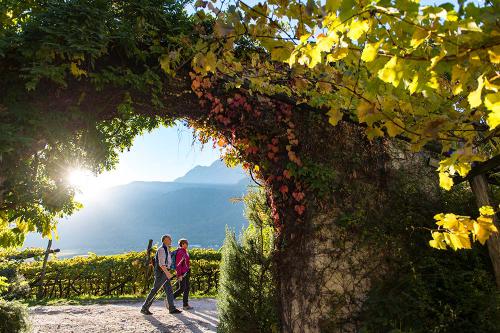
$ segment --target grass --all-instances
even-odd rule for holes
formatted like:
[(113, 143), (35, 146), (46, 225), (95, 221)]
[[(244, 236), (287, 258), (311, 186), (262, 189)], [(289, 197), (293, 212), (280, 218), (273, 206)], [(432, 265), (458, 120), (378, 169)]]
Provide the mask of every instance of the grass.
[[(63, 298), (41, 299), (40, 300), (34, 299), (28, 299), (23, 301), (23, 303), (29, 306), (44, 305), (48, 306), (63, 305), (82, 305), (103, 304), (107, 304), (125, 302), (135, 302), (144, 301), (147, 295), (130, 295), (108, 296), (101, 296), (83, 295), (79, 296), (70, 298)], [(195, 293), (189, 295), (190, 299), (211, 298), (216, 297), (216, 293), (208, 294)], [(165, 298), (163, 293), (159, 293), (156, 297), (157, 300)]]

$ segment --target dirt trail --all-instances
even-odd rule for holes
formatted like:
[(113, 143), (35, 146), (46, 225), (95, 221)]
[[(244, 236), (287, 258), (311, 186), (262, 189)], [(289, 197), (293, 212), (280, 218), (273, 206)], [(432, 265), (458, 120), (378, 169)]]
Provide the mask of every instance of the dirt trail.
[(158, 332), (181, 333), (189, 332), (196, 333), (216, 332), (216, 328), (218, 324), (216, 304), (216, 299), (194, 299), (189, 301), (194, 309), (175, 315), (170, 315), (164, 305), (164, 301), (156, 301), (151, 308), (152, 316), (146, 316), (139, 313), (142, 302), (121, 302), (113, 304), (75, 305), (51, 306), (35, 306), (30, 308), (34, 333), (64, 333), (68, 332), (83, 333), (112, 332), (129, 333)]

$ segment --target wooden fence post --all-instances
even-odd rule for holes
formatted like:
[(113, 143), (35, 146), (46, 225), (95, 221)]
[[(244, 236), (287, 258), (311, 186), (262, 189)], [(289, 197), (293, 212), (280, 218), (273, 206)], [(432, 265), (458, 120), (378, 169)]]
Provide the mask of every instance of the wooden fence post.
[[(469, 180), (470, 185), (473, 193), (476, 198), (478, 209), (482, 206), (489, 205), (496, 208), (486, 176), (483, 173), (482, 175), (478, 175)], [(500, 233), (493, 233), (487, 241), (487, 245), (489, 254), (492, 264), (494, 274), (497, 285), (497, 288), (500, 288)], [(500, 230), (500, 223), (497, 215), (493, 215), (493, 224)]]
[(146, 249), (145, 268), (145, 279), (144, 288), (143, 292), (145, 293), (149, 288), (150, 268), (149, 266), (150, 262), (150, 256), (152, 248), (153, 241), (151, 238), (148, 242), (147, 251)]
[(49, 239), (46, 252), (45, 251), (44, 259), (42, 267), (42, 269), (39, 281), (39, 288), (37, 298), (41, 299), (44, 295), (44, 280), (46, 271), (46, 267), (48, 259), (48, 257), (51, 251), (52, 239)]

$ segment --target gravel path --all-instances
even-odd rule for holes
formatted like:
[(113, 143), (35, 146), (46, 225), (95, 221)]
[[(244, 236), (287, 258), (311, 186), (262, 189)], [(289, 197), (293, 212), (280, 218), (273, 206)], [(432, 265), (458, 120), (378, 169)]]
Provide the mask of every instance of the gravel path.
[(194, 309), (175, 315), (170, 315), (164, 305), (164, 301), (156, 301), (149, 310), (154, 314), (148, 317), (139, 313), (142, 302), (123, 302), (112, 304), (90, 305), (38, 306), (31, 307), (30, 311), (33, 325), (33, 333), (60, 333), (65, 332), (86, 333), (109, 332), (132, 333), (158, 332), (181, 333), (196, 333), (215, 332), (218, 324), (216, 304), (216, 299), (193, 299), (189, 301)]

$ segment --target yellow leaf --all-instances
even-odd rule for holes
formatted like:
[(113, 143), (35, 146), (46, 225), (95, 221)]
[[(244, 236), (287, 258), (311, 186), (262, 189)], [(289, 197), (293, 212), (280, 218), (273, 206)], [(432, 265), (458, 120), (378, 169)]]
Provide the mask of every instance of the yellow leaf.
[(451, 167), (456, 170), (459, 174), (459, 175), (463, 177), (467, 176), (467, 175), (471, 169), (471, 164), (467, 162), (457, 162), (456, 164)]
[(86, 71), (79, 68), (75, 62), (72, 62), (70, 66), (71, 73), (76, 77), (80, 77), (82, 75), (87, 75), (87, 73)]
[(484, 206), (480, 207), (479, 211), (481, 215), (490, 216), (495, 214), (493, 207), (489, 206)]
[(348, 55), (349, 51), (345, 42), (341, 42), (334, 50), (333, 52), (327, 55), (327, 62), (335, 62), (344, 58)]
[(449, 11), (451, 12), (447, 12), (446, 19), (447, 21), (454, 22), (458, 20), (458, 17), (456, 12), (454, 11)]
[(440, 221), (444, 219), (445, 218), (445, 214), (441, 213), (437, 214), (434, 217), (435, 220)]
[(482, 32), (481, 28), (479, 28), (475, 21), (472, 20), (472, 18), (468, 20), (461, 23), (460, 22), (459, 28), (460, 26), (461, 30), (465, 30), (477, 32)]
[(291, 54), (289, 59), (285, 61), (290, 65), (288, 66), (292, 67), (295, 63), (296, 59), (297, 51), (294, 50)]
[(468, 100), (471, 107), (471, 108), (475, 108), (481, 105), (482, 104), (481, 95), (482, 90), (484, 85), (483, 75), (481, 75), (478, 79), (478, 86), (476, 90), (472, 92), (468, 95)]
[(449, 236), (448, 237), (450, 245), (451, 248), (456, 251), (457, 249), (461, 249), (462, 248), (462, 244), (459, 238), (455, 234), (451, 233), (447, 235)]
[(392, 83), (394, 87), (398, 86), (403, 76), (403, 69), (401, 63), (395, 55), (388, 61), (382, 69), (378, 71), (378, 77), (383, 81), (387, 83)]
[(300, 37), (300, 42), (301, 44), (305, 44), (311, 36), (311, 34), (305, 34)]
[(381, 43), (381, 41), (374, 43), (367, 43), (363, 51), (360, 59), (366, 62), (372, 62), (376, 57), (378, 53), (378, 49)]
[(430, 240), (429, 243), (430, 246), (437, 249), (441, 249), (439, 244), (436, 240), (432, 239), (434, 240)]
[(380, 137), (384, 136), (384, 134), (382, 130), (380, 128), (374, 127), (369, 126), (368, 128), (367, 126), (365, 133), (366, 131), (367, 136), (370, 141), (374, 139), (376, 137)]
[(398, 118), (396, 118), (391, 121), (384, 122), (387, 129), (387, 132), (390, 137), (394, 137), (404, 131), (404, 125), (402, 121)]
[(500, 90), (500, 86), (490, 82), (486, 79), (485, 80), (484, 88), (488, 90), (495, 91), (493, 92), (498, 92)]
[(419, 84), (419, 74), (417, 73), (415, 73), (413, 77), (412, 81), (408, 87), (409, 90), (411, 95), (415, 92)]
[(440, 86), (438, 79), (438, 78), (437, 74), (433, 71), (432, 70), (431, 75), (432, 75), (427, 84), (427, 86), (433, 89), (435, 89), (437, 90)]
[(468, 249), (472, 249), (470, 240), (469, 235), (468, 233), (459, 233), (455, 235), (457, 237), (461, 244), (461, 248)]
[(491, 130), (497, 127), (500, 123), (500, 93), (494, 93), (492, 94), (487, 94), (484, 101), (486, 108), (491, 111), (488, 115), (488, 117), (487, 122)]
[(482, 227), (479, 223), (475, 222), (473, 231), (475, 236), (479, 242), (483, 245), (485, 244), (490, 235), (490, 232), (486, 229)]
[(429, 241), (429, 245), (437, 249), (441, 249), (445, 250), (446, 249), (446, 245), (444, 242), (444, 236), (442, 233), (438, 232), (433, 232), (432, 234), (433, 240)]
[(436, 57), (431, 58), (431, 63), (429, 67), (428, 66), (428, 70), (432, 70), (437, 64), (438, 62), (446, 56), (447, 52), (445, 49), (442, 49), (439, 55), (435, 56)]
[(162, 69), (165, 73), (169, 74), (171, 73), (170, 64), (170, 59), (168, 55), (162, 55), (160, 58), (160, 65)]
[[(319, 63), (321, 63), (321, 58), (322, 60), (321, 54), (322, 56), (321, 50), (317, 47), (311, 47), (308, 51), (309, 60), (308, 65), (309, 68), (313, 68)], [(301, 63), (301, 59), (299, 59), (299, 63)], [(309, 43), (308, 48), (310, 45)]]
[(439, 179), (440, 187), (446, 190), (450, 190), (453, 185), (453, 180), (449, 175), (449, 174), (444, 172), (440, 172), (439, 175)]
[(458, 220), (456, 215), (451, 213), (447, 214), (446, 214), (444, 219), (443, 220), (443, 227), (449, 229), (456, 229), (458, 226)]
[(455, 96), (456, 95), (460, 94), (463, 90), (463, 83), (466, 82), (469, 75), (461, 66), (457, 64), (453, 67), (452, 72), (452, 92)]
[(327, 36), (318, 36), (317, 40), (316, 47), (320, 52), (329, 52), (332, 48), (334, 44), (338, 41), (338, 36), (336, 33), (332, 33)]
[(414, 32), (411, 41), (411, 47), (416, 48), (425, 41), (425, 39), (429, 36), (429, 32), (427, 30), (417, 27)]
[(496, 45), (498, 46), (493, 47), (492, 49), (488, 50), (488, 53), (490, 57), (490, 61), (495, 64), (496, 64), (500, 63), (500, 46)]
[(356, 41), (366, 32), (370, 29), (370, 24), (368, 20), (358, 20), (356, 21), (352, 21), (351, 25), (350, 23), (349, 31), (347, 35), (351, 40)]
[(335, 127), (342, 118), (342, 112), (337, 108), (331, 108), (327, 114), (329, 117), (329, 123)]
[(358, 104), (357, 109), (357, 113), (358, 119), (360, 123), (364, 123), (365, 122), (370, 126), (376, 121), (380, 119), (381, 114), (377, 114), (376, 110), (374, 105), (364, 100), (363, 100)]

